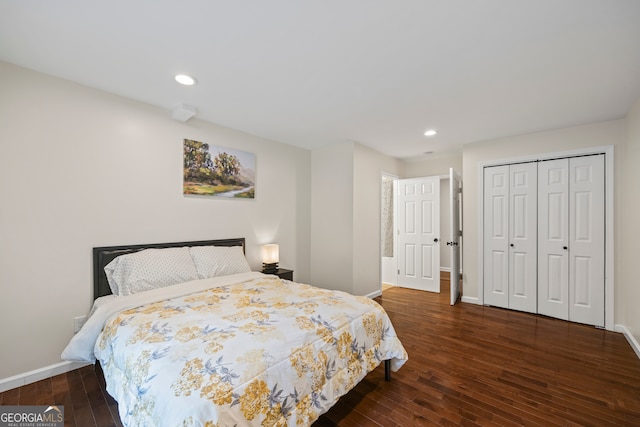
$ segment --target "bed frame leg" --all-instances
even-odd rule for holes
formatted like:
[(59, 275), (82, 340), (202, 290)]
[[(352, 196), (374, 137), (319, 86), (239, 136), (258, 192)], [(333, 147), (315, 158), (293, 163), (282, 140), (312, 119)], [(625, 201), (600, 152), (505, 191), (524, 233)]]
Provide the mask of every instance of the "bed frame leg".
[(384, 361), (385, 367), (385, 381), (389, 382), (391, 379), (391, 371), (390, 360), (386, 360)]

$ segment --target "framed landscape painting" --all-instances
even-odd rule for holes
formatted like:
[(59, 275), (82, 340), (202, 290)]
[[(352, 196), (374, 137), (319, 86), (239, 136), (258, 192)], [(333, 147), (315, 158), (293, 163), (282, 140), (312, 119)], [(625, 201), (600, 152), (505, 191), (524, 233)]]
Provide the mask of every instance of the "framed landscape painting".
[(255, 199), (255, 194), (256, 159), (253, 153), (222, 147), (214, 146), (194, 140), (184, 139), (183, 186), (183, 194), (188, 195), (200, 195), (230, 198), (242, 198)]

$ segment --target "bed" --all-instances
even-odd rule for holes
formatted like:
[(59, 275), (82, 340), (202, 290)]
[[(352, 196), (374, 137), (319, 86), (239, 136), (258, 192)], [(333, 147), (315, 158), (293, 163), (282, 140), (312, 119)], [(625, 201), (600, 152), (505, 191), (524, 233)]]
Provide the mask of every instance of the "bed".
[(407, 361), (407, 355), (382, 307), (370, 299), (281, 279), (277, 276), (251, 272), (244, 256), (244, 238), (232, 239), (94, 248), (94, 305), (86, 323), (61, 354), (64, 360), (100, 362), (104, 373), (107, 390), (117, 401), (121, 420), (125, 426), (271, 426), (308, 426), (384, 360), (387, 378)]

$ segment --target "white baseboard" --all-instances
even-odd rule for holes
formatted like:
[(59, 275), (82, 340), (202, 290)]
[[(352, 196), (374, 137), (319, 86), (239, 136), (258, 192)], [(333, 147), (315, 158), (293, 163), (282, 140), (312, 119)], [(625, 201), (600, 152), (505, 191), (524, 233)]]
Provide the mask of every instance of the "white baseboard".
[(382, 295), (382, 291), (380, 290), (376, 290), (378, 291), (375, 291), (366, 295), (365, 296), (371, 299)]
[(89, 365), (89, 363), (64, 361), (20, 374), (8, 378), (0, 379), (0, 392), (2, 392), (28, 384), (32, 383), (64, 373)]
[(474, 297), (462, 296), (461, 298), (461, 302), (479, 305), (481, 305), (481, 304), (478, 298)]
[(616, 324), (614, 329), (616, 332), (620, 332), (623, 333), (625, 337), (634, 351), (638, 357), (639, 359), (640, 357), (640, 344), (635, 338), (629, 330), (623, 325)]

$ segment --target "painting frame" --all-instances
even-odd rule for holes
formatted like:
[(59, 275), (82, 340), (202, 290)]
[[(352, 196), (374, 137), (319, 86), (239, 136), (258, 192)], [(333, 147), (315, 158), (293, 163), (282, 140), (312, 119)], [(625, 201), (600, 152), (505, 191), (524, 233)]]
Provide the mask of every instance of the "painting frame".
[(256, 154), (230, 147), (220, 146), (185, 138), (183, 142), (183, 196), (202, 196), (227, 199), (255, 199), (256, 175)]

